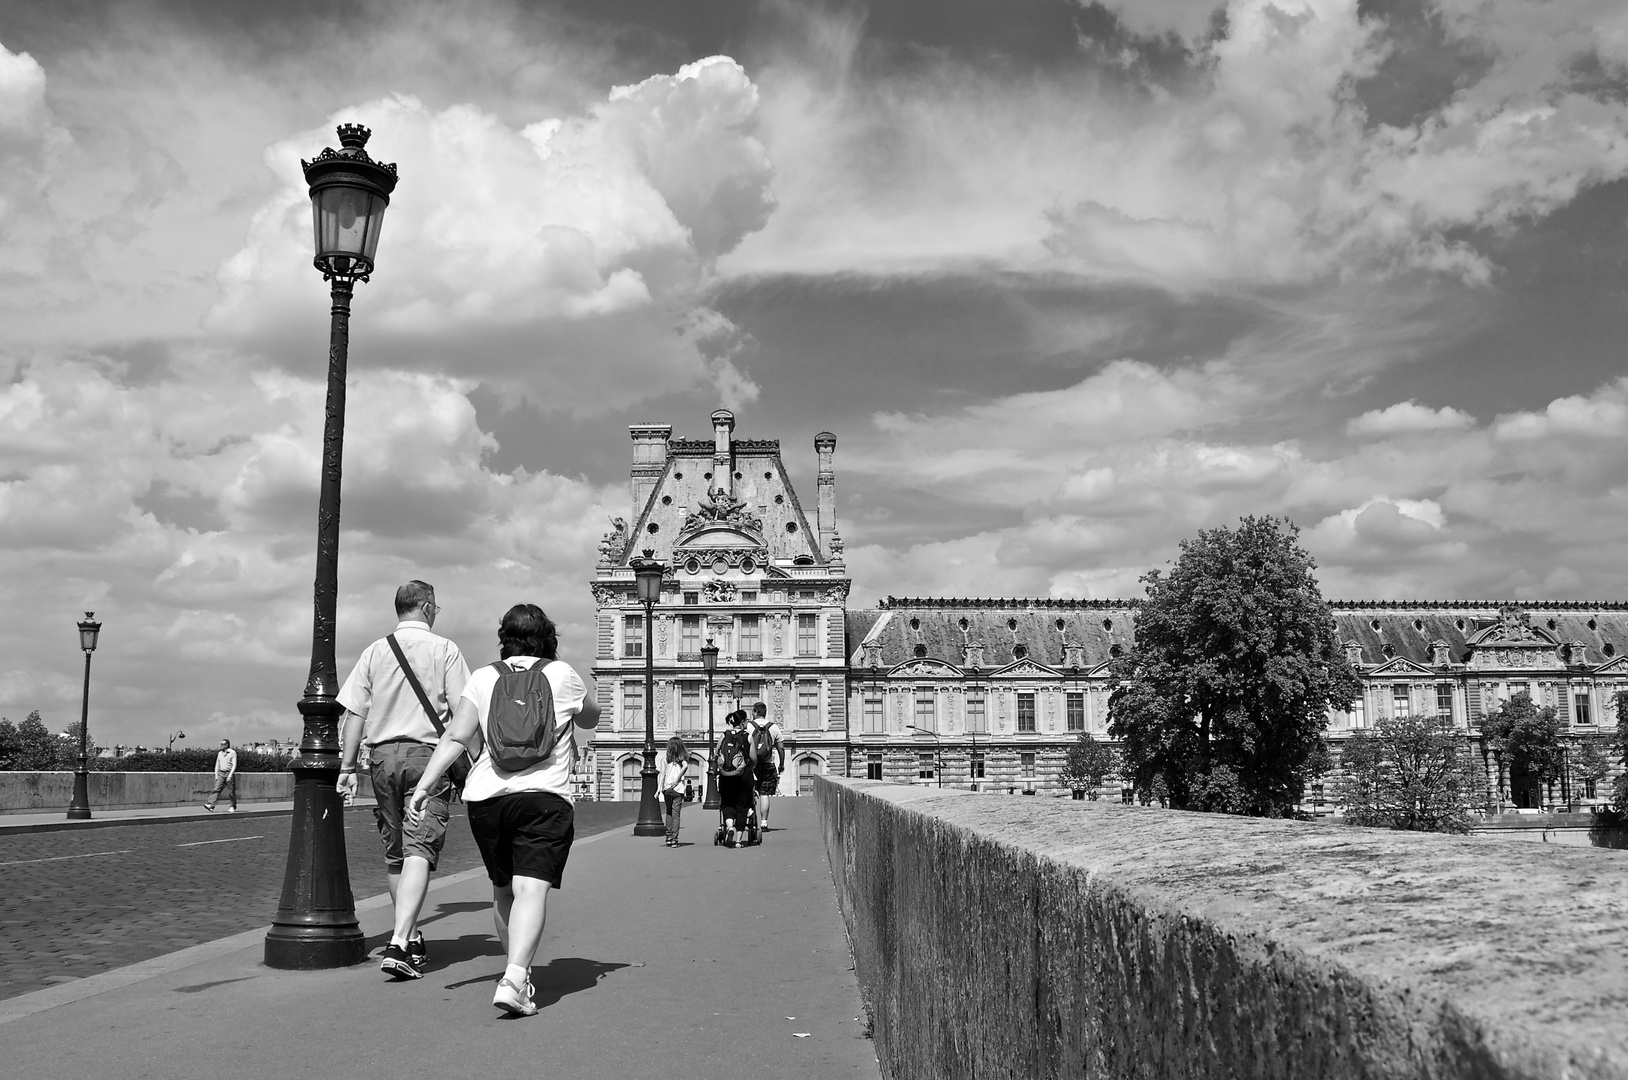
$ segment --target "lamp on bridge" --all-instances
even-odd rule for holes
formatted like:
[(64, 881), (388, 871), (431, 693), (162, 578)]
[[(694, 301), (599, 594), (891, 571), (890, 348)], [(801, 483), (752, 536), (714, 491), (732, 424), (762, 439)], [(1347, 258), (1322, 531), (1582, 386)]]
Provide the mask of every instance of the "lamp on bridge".
[(86, 611), (84, 620), (77, 624), (81, 647), (85, 654), (85, 665), (79, 752), (75, 774), (73, 795), (66, 815), (68, 819), (89, 820), (92, 816), (88, 799), (88, 694), (90, 682), (91, 654), (96, 650), (101, 623), (94, 620), (94, 612)]
[(716, 739), (714, 726), (713, 681), (717, 666), (719, 647), (709, 638), (700, 651), (707, 682), (708, 760), (704, 801), (702, 805), (704, 809), (718, 809), (721, 804), (717, 786)]
[(177, 731), (168, 736), (167, 754), (173, 753), (173, 746), (176, 740), (183, 740), (187, 737), (183, 731)]
[(942, 763), (941, 740), (936, 732), (914, 725), (905, 725), (910, 729), (929, 736), (934, 740), (935, 748), (934, 758), (935, 762), (935, 774), (936, 786), (942, 787)]
[(326, 148), (312, 161), (301, 163), (313, 208), (314, 266), (331, 285), (328, 379), (318, 514), (311, 659), (307, 683), (297, 707), (303, 719), (302, 741), (290, 767), (295, 782), (290, 841), (281, 900), (265, 940), (264, 960), (270, 968), (311, 969), (342, 967), (360, 962), (366, 955), (365, 940), (357, 922), (346, 857), (343, 800), (335, 787), (340, 763), (339, 722), (342, 716), (335, 653), (340, 503), (351, 300), (356, 282), (370, 280), (385, 209), (398, 180), (396, 165), (373, 161), (364, 148), (372, 132), (357, 123), (337, 127), (341, 149)]
[(644, 766), (641, 772), (641, 795), (639, 816), (634, 829), (635, 836), (665, 836), (666, 832), (657, 798), (657, 777), (654, 726), (653, 614), (653, 606), (659, 600), (665, 566), (653, 557), (654, 549), (646, 549), (642, 556), (629, 560), (635, 576), (637, 598), (645, 607), (645, 692), (644, 696), (645, 724)]

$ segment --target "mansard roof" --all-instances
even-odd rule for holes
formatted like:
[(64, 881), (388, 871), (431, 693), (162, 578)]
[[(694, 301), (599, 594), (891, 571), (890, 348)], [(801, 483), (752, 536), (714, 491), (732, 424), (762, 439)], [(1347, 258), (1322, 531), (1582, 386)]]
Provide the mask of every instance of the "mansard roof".
[[(1133, 603), (1118, 601), (995, 600), (901, 600), (890, 597), (874, 612), (850, 612), (850, 658), (856, 668), (867, 666), (865, 644), (870, 642), (880, 645), (878, 663), (887, 669), (915, 658), (917, 646), (923, 646), (927, 657), (959, 666), (965, 665), (967, 643), (983, 644), (982, 671), (1007, 667), (1018, 659), (1014, 649), (1021, 644), (1032, 661), (1057, 669), (1066, 665), (1065, 643), (1082, 645), (1081, 671), (1106, 663), (1113, 645), (1128, 647), (1133, 639)], [(857, 615), (870, 620), (863, 633), (856, 633)]]
[[(849, 612), (848, 643), (851, 662), (857, 669), (866, 666), (865, 643), (879, 644), (879, 664), (890, 668), (915, 657), (917, 645), (925, 647), (925, 656), (961, 666), (965, 661), (965, 643), (983, 641), (983, 671), (1013, 663), (1015, 645), (1025, 645), (1030, 659), (1055, 668), (1064, 664), (1064, 640), (1083, 645), (1082, 670), (1098, 667), (1109, 659), (1111, 646), (1132, 644), (1138, 599), (968, 598), (888, 598), (871, 612)], [(1628, 654), (1628, 602), (1558, 601), (1405, 601), (1331, 600), (1339, 641), (1361, 645), (1363, 665), (1370, 668), (1402, 660), (1422, 668), (1434, 668), (1433, 644), (1446, 643), (1451, 663), (1464, 663), (1478, 644), (1503, 644), (1499, 625), (1510, 608), (1524, 615), (1532, 632), (1520, 635), (1529, 646), (1554, 649), (1581, 642), (1588, 665), (1603, 665)]]
[(672, 564), (675, 551), (720, 548), (762, 550), (769, 563), (802, 559), (822, 567), (829, 562), (818, 550), (818, 536), (806, 518), (780, 458), (778, 439), (731, 439), (734, 458), (733, 499), (742, 503), (739, 512), (705, 522), (705, 529), (685, 528), (701, 508), (711, 505), (711, 493), (723, 480), (712, 476), (714, 443), (708, 439), (671, 439), (666, 463), (631, 530), (630, 542), (615, 565), (623, 566), (649, 548), (657, 559)]

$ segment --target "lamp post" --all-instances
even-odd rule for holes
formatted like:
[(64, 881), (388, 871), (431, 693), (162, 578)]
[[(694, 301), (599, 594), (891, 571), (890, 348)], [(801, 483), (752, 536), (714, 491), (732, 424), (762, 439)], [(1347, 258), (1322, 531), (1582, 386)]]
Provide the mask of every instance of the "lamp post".
[(653, 610), (653, 606), (659, 598), (665, 566), (653, 558), (653, 549), (645, 549), (643, 556), (629, 560), (635, 573), (637, 598), (645, 607), (645, 724), (644, 765), (641, 775), (641, 795), (639, 816), (634, 828), (635, 836), (665, 836), (665, 828), (657, 799), (657, 776), (654, 725)]
[(346, 966), (362, 961), (367, 949), (355, 915), (344, 842), (343, 800), (335, 788), (340, 752), (338, 725), (342, 716), (335, 653), (338, 548), (350, 308), (355, 282), (370, 280), (384, 212), (398, 179), (396, 165), (373, 161), (364, 149), (371, 132), (360, 124), (339, 125), (340, 150), (325, 148), (312, 162), (301, 161), (312, 204), (316, 268), (331, 285), (330, 346), (316, 553), (312, 647), (308, 681), (298, 707), (303, 719), (302, 741), (290, 767), (295, 783), (290, 843), (280, 904), (265, 940), (264, 960), (270, 968), (313, 969)]
[(78, 623), (81, 647), (85, 654), (85, 668), (82, 701), (82, 714), (79, 750), (72, 799), (66, 814), (67, 819), (83, 820), (92, 818), (88, 797), (88, 696), (90, 680), (91, 655), (96, 648), (101, 623), (94, 621), (94, 612), (86, 611), (84, 620)]
[(719, 649), (710, 637), (700, 651), (707, 681), (708, 765), (703, 809), (718, 809), (721, 805), (717, 784), (716, 740), (714, 726), (713, 693), (713, 681), (716, 670)]
[(173, 753), (173, 745), (176, 740), (183, 740), (187, 737), (183, 731), (178, 731), (173, 733), (168, 737), (167, 754)]
[(935, 744), (935, 774), (936, 786), (942, 787), (942, 776), (943, 772), (942, 765), (941, 741), (937, 733), (914, 725), (905, 725), (909, 728), (932, 738)]
[[(981, 791), (980, 777), (978, 771), (982, 766), (983, 762), (977, 747), (976, 736), (977, 732), (969, 723), (966, 728), (971, 742), (971, 748), (968, 766), (970, 790), (976, 792)], [(976, 684), (978, 670), (975, 665), (968, 665), (967, 674), (972, 684), (965, 696), (970, 700), (970, 691), (979, 689)], [(981, 714), (987, 724), (987, 711)], [(983, 706), (987, 710), (987, 702)]]

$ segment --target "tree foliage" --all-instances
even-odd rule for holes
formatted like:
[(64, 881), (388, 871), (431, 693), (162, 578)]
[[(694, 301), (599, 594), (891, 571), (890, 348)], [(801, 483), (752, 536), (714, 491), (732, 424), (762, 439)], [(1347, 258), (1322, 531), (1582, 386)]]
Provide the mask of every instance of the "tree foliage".
[(0, 718), (0, 770), (41, 771), (72, 769), (76, 766), (78, 750), (78, 724), (73, 724), (71, 741), (50, 732), (37, 710), (33, 710), (21, 723), (14, 724), (7, 719)]
[(1528, 693), (1515, 694), (1481, 721), (1481, 732), (1490, 749), (1501, 753), (1504, 763), (1511, 766), (1518, 762), (1546, 785), (1560, 780), (1565, 768), (1561, 723), (1555, 707), (1537, 707)]
[(1235, 530), (1219, 528), (1182, 542), (1179, 557), (1167, 574), (1155, 569), (1143, 577), (1148, 597), (1138, 610), (1134, 646), (1113, 662), (1114, 689), (1110, 701), (1110, 733), (1121, 742), (1122, 759), (1140, 795), (1149, 797), (1155, 778), (1163, 778), (1172, 807), (1272, 816), (1290, 815), (1312, 773), (1309, 763), (1325, 730), (1328, 709), (1345, 709), (1359, 692), (1359, 681), (1337, 645), (1335, 620), (1315, 581), (1313, 560), (1297, 543), (1298, 529), (1290, 522), (1270, 517), (1245, 517)]
[(1623, 770), (1614, 780), (1612, 800), (1613, 809), (1620, 813), (1628, 813), (1628, 691), (1620, 691), (1613, 697), (1617, 722), (1615, 735), (1611, 742), (1611, 749)]
[(1090, 799), (1095, 800), (1099, 797), (1097, 790), (1116, 766), (1116, 757), (1111, 747), (1095, 740), (1089, 732), (1081, 732), (1076, 742), (1069, 747), (1063, 765), (1058, 774), (1060, 780), (1070, 788), (1085, 789)]
[(1481, 801), (1486, 784), (1467, 748), (1447, 717), (1394, 717), (1381, 719), (1374, 729), (1355, 731), (1343, 744), (1340, 761), (1342, 775), (1337, 783), (1337, 798), (1344, 804), (1346, 819), (1352, 824), (1416, 831), (1464, 833), (1471, 829), (1470, 809)]

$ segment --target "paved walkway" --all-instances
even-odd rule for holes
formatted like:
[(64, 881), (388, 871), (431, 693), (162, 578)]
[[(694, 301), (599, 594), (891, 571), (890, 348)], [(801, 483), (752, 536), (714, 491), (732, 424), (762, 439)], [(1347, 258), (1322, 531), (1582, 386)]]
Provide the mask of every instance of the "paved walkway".
[(224, 804), (211, 813), (198, 804), (121, 810), (92, 810), (93, 816), (90, 820), (67, 820), (65, 808), (42, 813), (0, 814), (0, 834), (23, 832), (56, 831), (72, 831), (191, 818), (242, 818), (275, 814), (289, 814), (294, 806), (291, 801), (240, 804), (238, 812), (230, 813)]
[[(382, 1072), (392, 1077), (444, 1077), (457, 1074), (534, 1075), (584, 1080), (662, 1077), (666, 1080), (749, 1078), (878, 1076), (811, 799), (783, 799), (773, 806), (775, 829), (761, 848), (728, 851), (710, 844), (714, 815), (691, 808), (680, 850), (622, 828), (577, 842), (560, 892), (551, 897), (547, 932), (533, 977), (542, 1011), (536, 1018), (506, 1020), (488, 1003), (503, 962), (491, 930), (489, 885), (480, 869), (439, 880), (426, 905), (432, 972), (418, 982), (392, 983), (370, 964), (327, 972), (281, 972), (262, 966), (263, 929), (0, 1002), (0, 1034), (7, 1074), (32, 1078), (247, 1078)], [(382, 946), (389, 922), (388, 900), (373, 896), (357, 905), (370, 946)]]

